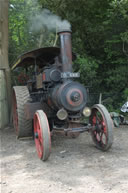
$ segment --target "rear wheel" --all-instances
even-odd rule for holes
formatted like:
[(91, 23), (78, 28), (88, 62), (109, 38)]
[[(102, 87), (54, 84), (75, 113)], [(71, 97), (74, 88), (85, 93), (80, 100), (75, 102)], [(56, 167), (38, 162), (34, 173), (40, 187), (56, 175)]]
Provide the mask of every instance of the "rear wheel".
[(25, 137), (32, 136), (32, 120), (26, 120), (26, 119), (24, 111), (24, 105), (30, 98), (29, 92), (27, 87), (25, 86), (14, 86), (13, 89), (13, 99), (12, 97), (13, 101), (12, 100), (13, 104), (13, 123), (16, 133), (17, 137), (20, 138)]
[(106, 151), (112, 146), (113, 140), (113, 123), (111, 118), (110, 115), (107, 110), (104, 106), (100, 104), (97, 104), (92, 107), (92, 113), (90, 117), (90, 122), (93, 127), (92, 128), (91, 132), (92, 138), (94, 142), (95, 143), (97, 148), (101, 150)]
[(36, 148), (38, 155), (39, 158), (44, 161), (47, 160), (50, 155), (51, 149), (51, 136), (50, 132), (49, 125), (46, 115), (42, 110), (39, 110), (35, 113), (34, 118), (34, 135)]

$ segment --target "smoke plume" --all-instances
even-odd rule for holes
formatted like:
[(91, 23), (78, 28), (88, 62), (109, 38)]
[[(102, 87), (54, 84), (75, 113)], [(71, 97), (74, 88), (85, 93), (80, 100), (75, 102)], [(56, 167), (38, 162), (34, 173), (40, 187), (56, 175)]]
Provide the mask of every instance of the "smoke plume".
[(31, 25), (30, 30), (33, 31), (37, 32), (43, 29), (44, 27), (48, 29), (49, 31), (53, 31), (53, 32), (57, 30), (64, 29), (70, 29), (71, 27), (70, 23), (66, 20), (62, 20), (61, 17), (58, 16), (52, 13), (47, 9), (43, 9), (43, 11), (41, 11), (37, 14), (35, 16), (31, 17)]

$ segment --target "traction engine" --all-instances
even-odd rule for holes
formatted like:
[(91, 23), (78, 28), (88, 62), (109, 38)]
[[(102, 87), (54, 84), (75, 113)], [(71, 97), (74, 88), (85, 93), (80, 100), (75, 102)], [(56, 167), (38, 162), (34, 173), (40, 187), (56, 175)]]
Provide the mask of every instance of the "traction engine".
[[(71, 30), (64, 30), (58, 32), (60, 40), (60, 48), (55, 47), (41, 48), (27, 53), (20, 56), (18, 60), (12, 69), (19, 67), (23, 67), (26, 71), (27, 76), (22, 76), (22, 72), (19, 76), (19, 79), (22, 80), (22, 86), (13, 86), (13, 122), (17, 137), (19, 138), (31, 136), (33, 135), (34, 137), (37, 152), (40, 159), (44, 161), (48, 159), (51, 151), (51, 136), (56, 132), (60, 132), (66, 135), (66, 136), (75, 137), (81, 133), (86, 131), (90, 132), (93, 140), (97, 148), (101, 150), (106, 151), (111, 147), (113, 140), (113, 126), (112, 121), (109, 114), (107, 110), (104, 106), (100, 104), (96, 104), (91, 108), (87, 106), (88, 99), (88, 95), (87, 90), (83, 85), (76, 81), (80, 76), (79, 72), (74, 73), (72, 69), (72, 62), (75, 58), (75, 56), (72, 52), (71, 43)], [(86, 117), (88, 117), (88, 123), (85, 122)]]

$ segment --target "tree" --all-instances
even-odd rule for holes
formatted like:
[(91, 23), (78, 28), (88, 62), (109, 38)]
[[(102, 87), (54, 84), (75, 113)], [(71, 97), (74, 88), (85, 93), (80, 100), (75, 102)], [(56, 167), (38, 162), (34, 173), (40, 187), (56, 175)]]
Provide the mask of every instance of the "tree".
[[(116, 95), (119, 96), (118, 93), (122, 95), (126, 96), (127, 91), (128, 85), (128, 80), (127, 76), (128, 66), (128, 32), (127, 28), (128, 24), (128, 0), (74, 0), (30, 0), (10, 0), (10, 25), (9, 29), (10, 37), (10, 60), (12, 63), (13, 55), (15, 60), (15, 55), (22, 54), (22, 52), (32, 49), (37, 48), (39, 41), (43, 36), (43, 40), (41, 46), (49, 46), (53, 45), (53, 41), (55, 37), (55, 33), (49, 33), (47, 29), (44, 28), (43, 30), (37, 33), (33, 33), (30, 29), (28, 24), (31, 24), (27, 21), (34, 15), (38, 14), (41, 10), (45, 9), (49, 9), (53, 13), (70, 22), (72, 27), (72, 46), (73, 50), (78, 56), (78, 57), (74, 65), (74, 70), (81, 72), (81, 77), (80, 81), (86, 85), (91, 85), (93, 92), (105, 92), (111, 95), (113, 93), (117, 93)], [(122, 97), (118, 97), (120, 101), (122, 101)]]

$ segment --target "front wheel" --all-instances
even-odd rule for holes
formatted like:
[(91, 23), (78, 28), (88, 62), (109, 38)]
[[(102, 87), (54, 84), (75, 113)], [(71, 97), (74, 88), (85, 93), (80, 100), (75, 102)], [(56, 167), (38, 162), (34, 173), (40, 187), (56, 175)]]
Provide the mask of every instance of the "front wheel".
[(92, 138), (94, 142), (95, 143), (97, 148), (103, 151), (107, 151), (112, 145), (113, 141), (113, 123), (109, 113), (106, 108), (102, 105), (101, 104), (97, 104), (92, 107), (92, 112), (90, 118), (90, 122), (92, 126), (91, 133)]
[(50, 155), (51, 149), (51, 136), (48, 122), (47, 118), (45, 114), (42, 110), (39, 110), (35, 113), (34, 118), (34, 136), (36, 148), (38, 155), (39, 158), (44, 161), (47, 160)]

